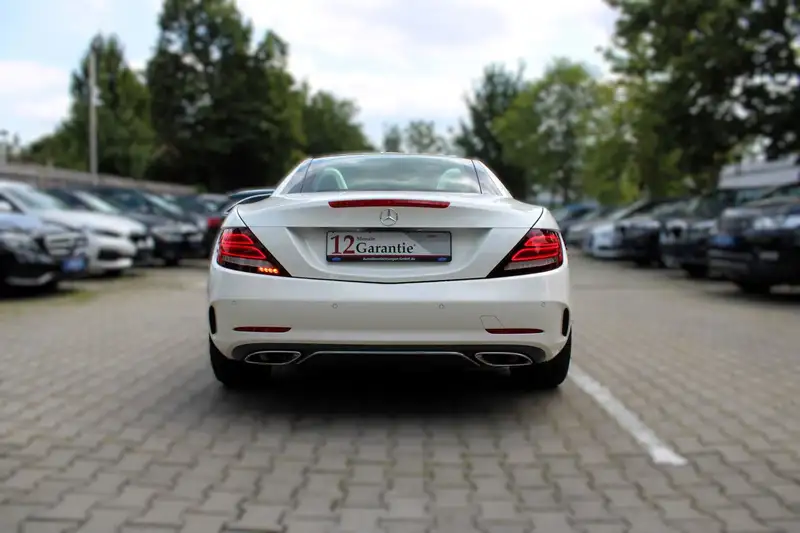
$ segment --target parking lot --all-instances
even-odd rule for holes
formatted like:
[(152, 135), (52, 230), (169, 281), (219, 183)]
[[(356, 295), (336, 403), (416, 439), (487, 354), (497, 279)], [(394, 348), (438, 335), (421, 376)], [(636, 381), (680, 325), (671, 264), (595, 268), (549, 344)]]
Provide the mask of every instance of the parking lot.
[(748, 298), (728, 283), (686, 281), (679, 272), (639, 269), (623, 264), (571, 258), (576, 341), (572, 377), (557, 393), (532, 394), (509, 390), (501, 374), (434, 374), (423, 369), (396, 369), (383, 375), (351, 367), (334, 373), (285, 372), (268, 391), (230, 393), (219, 387), (208, 369), (204, 266), (139, 271), (95, 290), (91, 281), (78, 283), (59, 297), (0, 303), (0, 533), (308, 532), (395, 533), (548, 532), (623, 533), (800, 532), (800, 327), (800, 297), (792, 294)]

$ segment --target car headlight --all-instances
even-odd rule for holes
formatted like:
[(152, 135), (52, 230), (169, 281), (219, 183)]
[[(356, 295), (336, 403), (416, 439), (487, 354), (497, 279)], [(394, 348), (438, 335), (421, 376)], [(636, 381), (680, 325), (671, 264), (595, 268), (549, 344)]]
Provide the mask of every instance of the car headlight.
[(766, 216), (760, 217), (754, 220), (751, 228), (758, 231), (777, 229), (795, 229), (800, 228), (800, 214), (795, 214), (772, 216)]
[(182, 235), (181, 228), (176, 225), (168, 225), (164, 226), (158, 226), (154, 227), (150, 230), (153, 235), (158, 238), (165, 241), (173, 241), (182, 239)]
[(0, 244), (1, 244), (12, 250), (19, 250), (36, 248), (36, 243), (32, 236), (24, 232), (10, 230), (12, 231), (0, 231)]
[(113, 231), (93, 228), (86, 228), (86, 232), (98, 236), (114, 238), (121, 238), (124, 236), (121, 234)]

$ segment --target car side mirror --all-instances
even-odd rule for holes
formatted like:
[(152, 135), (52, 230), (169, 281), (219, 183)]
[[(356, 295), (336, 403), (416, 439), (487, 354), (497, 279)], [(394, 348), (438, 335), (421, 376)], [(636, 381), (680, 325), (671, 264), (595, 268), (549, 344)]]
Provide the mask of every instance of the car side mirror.
[(14, 212), (14, 207), (9, 202), (2, 200), (0, 200), (0, 213), (10, 213)]

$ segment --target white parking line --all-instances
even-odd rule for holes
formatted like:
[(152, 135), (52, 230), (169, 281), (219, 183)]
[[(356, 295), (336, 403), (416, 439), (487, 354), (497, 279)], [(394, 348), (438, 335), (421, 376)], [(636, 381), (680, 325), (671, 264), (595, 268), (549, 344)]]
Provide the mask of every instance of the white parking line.
[(680, 455), (657, 436), (634, 412), (630, 410), (604, 386), (581, 369), (575, 365), (571, 365), (569, 376), (574, 383), (584, 392), (591, 397), (625, 430), (646, 450), (656, 464), (676, 466), (683, 466), (689, 463), (687, 459)]

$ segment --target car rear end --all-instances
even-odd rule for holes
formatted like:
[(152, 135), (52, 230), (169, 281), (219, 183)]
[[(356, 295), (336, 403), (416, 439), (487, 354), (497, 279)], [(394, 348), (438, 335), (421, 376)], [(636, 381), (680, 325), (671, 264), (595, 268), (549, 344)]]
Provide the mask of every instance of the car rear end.
[[(471, 366), (505, 366), (526, 365), (551, 360), (566, 344), (570, 329), (568, 261), (555, 219), (546, 210), (500, 195), (482, 194), (477, 179), (474, 192), (339, 190), (279, 193), (270, 199), (238, 207), (226, 218), (211, 262), (209, 284), (209, 325), (213, 344), (225, 357), (257, 364), (301, 364), (327, 357), (367, 354), (421, 354), (429, 360), (456, 358)], [(450, 165), (467, 173), (476, 173), (471, 161), (457, 159)]]

